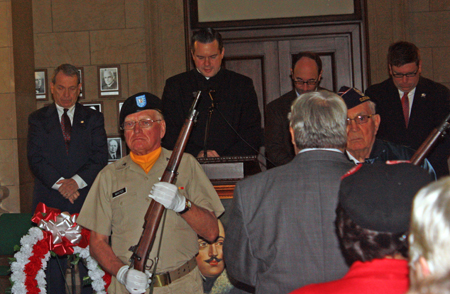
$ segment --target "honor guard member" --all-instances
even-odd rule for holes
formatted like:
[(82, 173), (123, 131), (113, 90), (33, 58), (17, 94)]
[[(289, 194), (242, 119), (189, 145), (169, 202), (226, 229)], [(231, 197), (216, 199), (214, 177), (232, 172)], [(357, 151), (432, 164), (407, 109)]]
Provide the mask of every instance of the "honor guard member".
[[(91, 189), (78, 219), (79, 224), (91, 230), (90, 251), (92, 255), (106, 271), (114, 277), (107, 292), (114, 293), (144, 293), (150, 280), (154, 281), (154, 293), (202, 293), (202, 280), (194, 257), (198, 252), (198, 235), (210, 242), (214, 242), (219, 234), (217, 218), (224, 210), (217, 193), (195, 158), (188, 154), (183, 155), (175, 184), (159, 182), (172, 152), (161, 147), (161, 141), (166, 131), (166, 124), (161, 111), (160, 99), (149, 93), (139, 93), (130, 97), (124, 102), (120, 114), (120, 122), (130, 154), (107, 166), (100, 172)], [(136, 245), (143, 231), (144, 217), (151, 201), (157, 201), (167, 209), (165, 221), (161, 221), (147, 265), (153, 274), (156, 265), (156, 276), (151, 277), (147, 274), (129, 267), (131, 254), (129, 247)]]

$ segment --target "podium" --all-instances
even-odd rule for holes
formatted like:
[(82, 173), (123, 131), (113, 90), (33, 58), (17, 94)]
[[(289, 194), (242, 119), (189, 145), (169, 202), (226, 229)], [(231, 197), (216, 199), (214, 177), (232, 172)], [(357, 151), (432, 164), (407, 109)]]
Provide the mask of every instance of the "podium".
[(233, 194), (236, 183), (240, 180), (248, 176), (261, 172), (261, 169), (256, 155), (250, 156), (239, 156), (215, 157), (197, 158), (203, 169), (213, 185), (221, 199), (229, 199), (233, 198)]

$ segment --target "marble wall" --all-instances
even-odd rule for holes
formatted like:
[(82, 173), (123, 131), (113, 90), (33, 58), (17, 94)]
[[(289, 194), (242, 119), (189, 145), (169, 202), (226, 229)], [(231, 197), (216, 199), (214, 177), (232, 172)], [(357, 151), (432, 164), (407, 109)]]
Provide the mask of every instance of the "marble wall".
[(33, 72), (34, 64), (31, 2), (27, 1), (11, 1), (0, 0), (0, 116), (2, 125), (0, 129), (0, 185), (8, 187), (10, 196), (0, 202), (0, 211), (19, 212), (22, 208), (28, 206), (27, 197), (30, 193), (32, 188), (32, 178), (28, 168), (26, 153), (27, 118), (29, 113), (35, 109), (36, 105), (33, 95), (34, 91)]
[(388, 77), (387, 63), (386, 59), (388, 46), (393, 42), (400, 40), (406, 40), (414, 43), (420, 48), (423, 62), (422, 71), (422, 75), (450, 87), (450, 0), (367, 0), (367, 6), (370, 66), (370, 74), (372, 83), (377, 83), (382, 81)]

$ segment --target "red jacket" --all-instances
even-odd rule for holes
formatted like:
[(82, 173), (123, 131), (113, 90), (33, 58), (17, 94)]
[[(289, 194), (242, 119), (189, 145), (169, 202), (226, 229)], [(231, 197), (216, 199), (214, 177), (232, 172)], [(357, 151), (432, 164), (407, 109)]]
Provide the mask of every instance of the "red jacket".
[(403, 294), (407, 292), (409, 287), (408, 264), (406, 260), (390, 259), (377, 259), (367, 262), (362, 262), (358, 261), (353, 264), (346, 275), (341, 279), (329, 282), (317, 284), (311, 284), (291, 292), (291, 294), (314, 294), (319, 293), (342, 294)]

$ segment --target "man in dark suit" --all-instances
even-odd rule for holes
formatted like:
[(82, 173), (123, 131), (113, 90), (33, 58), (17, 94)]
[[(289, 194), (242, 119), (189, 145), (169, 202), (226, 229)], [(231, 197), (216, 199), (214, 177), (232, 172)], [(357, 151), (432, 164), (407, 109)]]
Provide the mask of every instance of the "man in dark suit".
[[(197, 122), (192, 131), (185, 151), (196, 157), (242, 156), (256, 154), (262, 142), (261, 119), (256, 93), (251, 79), (245, 76), (221, 67), (225, 51), (221, 35), (213, 29), (209, 28), (200, 30), (194, 33), (191, 39), (191, 53), (196, 69), (183, 73), (167, 79), (162, 98), (162, 105), (167, 127), (167, 131), (163, 141), (163, 147), (173, 150), (177, 139), (193, 101), (193, 97), (198, 90), (202, 91), (202, 96), (197, 107), (199, 113)], [(207, 128), (208, 121), (210, 121), (208, 133)], [(205, 140), (205, 133), (209, 134)]]
[[(77, 101), (81, 86), (79, 72), (73, 65), (64, 64), (56, 68), (51, 84), (51, 90), (55, 103), (33, 112), (29, 117), (28, 148), (28, 160), (35, 179), (32, 208), (33, 212), (38, 203), (42, 202), (48, 206), (72, 213), (79, 213), (90, 187), (98, 173), (107, 163), (107, 148), (103, 114), (81, 105)], [(48, 293), (64, 293), (64, 281), (56, 258), (51, 258), (47, 269)], [(68, 261), (62, 257), (60, 262), (64, 272)], [(85, 275), (85, 268), (80, 264), (80, 275)]]
[[(412, 43), (401, 41), (390, 45), (388, 53), (388, 64), (391, 77), (379, 84), (370, 86), (364, 93), (375, 101), (377, 112), (381, 116), (381, 121), (376, 138), (407, 146), (416, 150), (422, 144), (433, 129), (439, 125), (450, 112), (450, 91), (444, 86), (429, 79), (421, 77), (422, 62), (420, 58), (419, 49)], [(434, 149), (428, 157), (438, 177), (449, 174), (447, 159), (450, 153), (450, 140), (448, 134)]]
[(318, 54), (311, 52), (301, 52), (293, 56), (292, 61), (291, 73), (294, 89), (266, 105), (265, 112), (266, 116), (265, 125), (265, 140), (266, 154), (272, 165), (279, 166), (285, 164), (292, 160), (295, 155), (289, 131), (289, 121), (287, 117), (293, 101), (300, 95), (309, 92), (318, 90), (318, 86), (320, 82), (322, 74), (322, 63)]
[(288, 293), (304, 285), (328, 281), (340, 278), (347, 272), (347, 267), (340, 251), (334, 227), (335, 211), (337, 204), (340, 179), (346, 172), (354, 166), (343, 154), (346, 143), (346, 125), (347, 111), (344, 101), (336, 94), (326, 91), (305, 93), (293, 102), (290, 118), (290, 131), (296, 154), (295, 158), (287, 164), (258, 174), (239, 182), (236, 187), (227, 230), (227, 237), (224, 242), (224, 255), (229, 275), (237, 280), (256, 287), (256, 293)]

